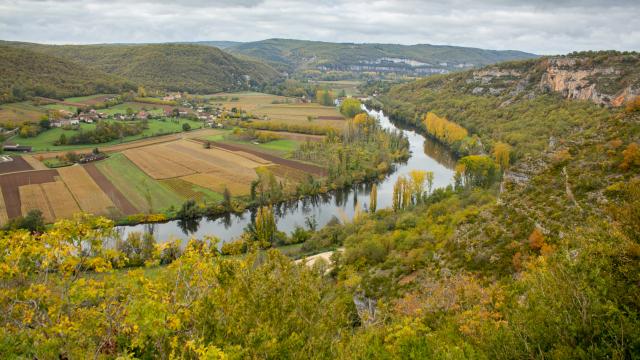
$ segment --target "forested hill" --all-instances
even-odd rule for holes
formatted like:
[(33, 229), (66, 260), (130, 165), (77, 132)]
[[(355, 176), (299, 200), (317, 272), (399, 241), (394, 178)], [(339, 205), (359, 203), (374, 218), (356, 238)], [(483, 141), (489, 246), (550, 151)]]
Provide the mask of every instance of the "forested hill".
[(229, 47), (225, 50), (235, 53), (240, 53), (261, 59), (277, 66), (286, 67), (293, 71), (303, 69), (316, 68), (320, 66), (331, 69), (344, 69), (350, 66), (356, 66), (390, 64), (395, 60), (397, 65), (401, 59), (427, 64), (425, 65), (415, 63), (411, 66), (431, 66), (444, 69), (455, 69), (460, 67), (485, 65), (503, 61), (532, 58), (536, 55), (518, 51), (501, 51), (462, 47), (421, 44), (415, 45), (338, 43), (283, 39), (270, 39), (261, 41), (240, 44)]
[(122, 77), (151, 89), (208, 93), (246, 88), (250, 86), (257, 86), (273, 80), (279, 76), (278, 72), (269, 66), (257, 61), (239, 58), (224, 52), (215, 47), (185, 44), (116, 45), (45, 45), (25, 43), (5, 43), (7, 44), (58, 57), (97, 70)]
[(136, 88), (132, 83), (120, 77), (111, 75), (99, 70), (90, 68), (66, 59), (51, 55), (20, 48), (0, 45), (0, 96), (0, 103), (22, 100), (27, 97), (38, 96), (58, 98), (100, 93), (113, 93)]

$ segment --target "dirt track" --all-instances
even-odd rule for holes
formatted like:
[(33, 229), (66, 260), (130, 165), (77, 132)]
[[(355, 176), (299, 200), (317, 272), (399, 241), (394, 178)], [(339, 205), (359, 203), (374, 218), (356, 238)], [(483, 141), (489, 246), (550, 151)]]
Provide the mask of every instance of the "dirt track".
[(282, 158), (252, 149), (235, 145), (217, 142), (211, 142), (212, 147), (213, 146), (232, 151), (240, 151), (247, 152), (260, 157), (273, 163), (286, 166), (319, 176), (327, 176), (327, 170), (321, 167), (296, 161)]
[(86, 171), (96, 183), (118, 208), (123, 213), (126, 215), (130, 215), (138, 213), (138, 211), (131, 203), (97, 168), (93, 162), (89, 164), (83, 165)]
[(31, 184), (38, 184), (55, 181), (54, 177), (58, 175), (57, 170), (38, 170), (34, 171), (30, 171), (0, 175), (0, 183), (7, 213), (9, 219), (21, 216), (21, 203), (19, 189), (20, 186)]

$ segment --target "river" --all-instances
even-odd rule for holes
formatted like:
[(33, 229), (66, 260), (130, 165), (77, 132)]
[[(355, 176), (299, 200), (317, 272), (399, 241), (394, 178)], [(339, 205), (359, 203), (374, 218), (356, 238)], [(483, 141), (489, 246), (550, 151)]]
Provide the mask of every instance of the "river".
[[(434, 172), (433, 188), (444, 187), (453, 183), (455, 160), (445, 148), (412, 130), (400, 128), (380, 111), (366, 110), (369, 114), (378, 118), (381, 126), (386, 129), (402, 131), (409, 140), (411, 154), (406, 163), (396, 164), (395, 170), (378, 183), (377, 196), (377, 209), (391, 207), (394, 184), (399, 176), (408, 174), (412, 170), (425, 170)], [(307, 198), (282, 204), (273, 208), (277, 218), (277, 228), (289, 234), (297, 226), (305, 226), (307, 219), (315, 219), (319, 230), (335, 217), (339, 219), (352, 218), (357, 209), (368, 209), (371, 184), (361, 184), (350, 189), (332, 192), (326, 195)], [(117, 227), (123, 238), (130, 232), (136, 231), (140, 232), (149, 231), (153, 233), (157, 241), (162, 242), (173, 239), (183, 239), (183, 243), (190, 238), (200, 238), (210, 234), (226, 242), (240, 236), (251, 220), (256, 210), (249, 209), (240, 215), (229, 215), (213, 220), (205, 218), (187, 225), (178, 220), (155, 224), (145, 224)]]

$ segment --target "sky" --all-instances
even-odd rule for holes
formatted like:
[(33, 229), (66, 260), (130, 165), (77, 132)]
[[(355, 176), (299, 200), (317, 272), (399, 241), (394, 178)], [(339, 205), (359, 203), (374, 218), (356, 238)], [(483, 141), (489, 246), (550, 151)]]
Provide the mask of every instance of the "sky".
[(640, 0), (423, 0), (377, 0), (361, 1), (339, 0), (140, 0), (0, 0), (0, 39), (6, 40), (61, 44), (109, 43), (139, 43), (224, 40), (239, 41), (255, 41), (270, 38), (285, 38), (341, 42), (456, 45), (502, 50), (512, 49), (542, 54), (561, 54), (573, 51), (610, 49), (640, 51)]

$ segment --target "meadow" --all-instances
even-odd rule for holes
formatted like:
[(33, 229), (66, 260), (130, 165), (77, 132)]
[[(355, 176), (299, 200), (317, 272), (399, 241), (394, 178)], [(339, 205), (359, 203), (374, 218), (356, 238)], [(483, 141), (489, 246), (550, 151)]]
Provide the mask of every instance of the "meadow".
[[(33, 151), (66, 151), (78, 149), (108, 146), (165, 134), (178, 133), (183, 131), (182, 124), (187, 123), (194, 129), (202, 128), (202, 123), (189, 120), (179, 120), (170, 118), (159, 120), (148, 120), (148, 128), (141, 133), (136, 135), (126, 137), (108, 142), (97, 144), (61, 145), (56, 146), (55, 143), (63, 133), (69, 138), (80, 130), (75, 130), (59, 128), (53, 128), (43, 132), (34, 137), (25, 138), (18, 136), (12, 138), (11, 141), (18, 144), (33, 147)], [(86, 131), (95, 129), (96, 125), (81, 123), (78, 129)], [(116, 121), (114, 120), (105, 120), (108, 121)]]

